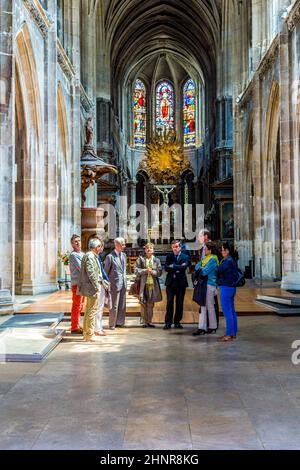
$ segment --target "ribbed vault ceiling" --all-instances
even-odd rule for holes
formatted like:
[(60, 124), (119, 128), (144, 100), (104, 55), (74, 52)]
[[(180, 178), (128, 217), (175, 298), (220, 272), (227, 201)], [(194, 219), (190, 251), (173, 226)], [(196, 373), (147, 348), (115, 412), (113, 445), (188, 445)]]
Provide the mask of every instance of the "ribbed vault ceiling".
[(119, 83), (123, 83), (132, 71), (137, 69), (137, 65), (141, 63), (141, 68), (145, 68), (145, 60), (151, 63), (163, 54), (173, 58), (173, 62), (182, 63), (185, 69), (189, 66), (202, 71), (205, 81), (215, 82), (216, 55), (218, 50), (220, 31), (220, 16), (221, 0), (116, 0), (106, 1), (105, 16), (105, 26), (108, 49), (110, 51), (113, 80)]

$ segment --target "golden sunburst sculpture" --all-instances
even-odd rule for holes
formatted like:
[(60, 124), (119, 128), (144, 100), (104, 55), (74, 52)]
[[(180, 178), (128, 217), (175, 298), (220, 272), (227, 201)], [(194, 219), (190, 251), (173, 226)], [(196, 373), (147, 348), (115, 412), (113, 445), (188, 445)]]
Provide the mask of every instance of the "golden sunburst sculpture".
[(156, 135), (146, 147), (146, 158), (140, 163), (140, 168), (146, 170), (153, 181), (158, 184), (176, 184), (184, 170), (190, 167), (189, 162), (184, 155), (182, 145), (173, 132), (168, 133), (165, 133), (161, 136)]

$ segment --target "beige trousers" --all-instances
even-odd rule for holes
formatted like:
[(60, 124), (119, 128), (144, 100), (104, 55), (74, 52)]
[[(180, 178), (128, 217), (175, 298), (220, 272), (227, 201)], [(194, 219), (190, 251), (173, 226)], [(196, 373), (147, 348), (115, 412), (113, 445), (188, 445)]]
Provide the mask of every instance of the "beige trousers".
[(99, 295), (96, 296), (98, 297), (87, 297), (86, 307), (84, 316), (83, 329), (83, 335), (85, 339), (89, 339), (94, 335), (95, 325), (95, 320), (98, 309), (99, 301)]
[(153, 313), (154, 303), (150, 302), (146, 302), (145, 304), (141, 304), (141, 315), (144, 324), (151, 323), (152, 323)]

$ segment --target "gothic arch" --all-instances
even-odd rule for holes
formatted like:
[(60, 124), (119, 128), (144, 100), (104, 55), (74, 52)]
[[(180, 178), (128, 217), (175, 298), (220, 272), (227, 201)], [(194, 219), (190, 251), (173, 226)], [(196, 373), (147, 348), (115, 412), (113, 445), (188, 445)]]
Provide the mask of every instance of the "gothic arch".
[[(65, 99), (63, 90), (61, 85), (59, 82), (57, 89), (57, 121), (58, 125), (57, 136), (57, 169), (58, 191), (57, 211), (58, 233), (58, 251), (61, 252), (68, 250), (70, 239), (70, 227), (72, 223), (71, 205), (70, 202), (72, 198), (70, 182), (71, 173), (69, 153), (69, 133)], [(62, 270), (62, 265), (60, 262), (57, 267), (60, 272), (60, 276), (64, 277), (65, 274)]]
[[(45, 206), (45, 173), (43, 147), (43, 119), (38, 76), (34, 51), (28, 27), (25, 22), (16, 37), (15, 65), (16, 69), (16, 96), (15, 107), (16, 111), (15, 160), (17, 165), (18, 177), (16, 185), (16, 236), (15, 240), (16, 258), (16, 293), (23, 294), (31, 294), (35, 292), (35, 285), (43, 281), (45, 259), (44, 238)], [(18, 262), (22, 262), (22, 270), (18, 269)], [(38, 250), (40, 256), (35, 256)]]
[[(111, 72), (115, 82), (121, 85), (112, 87), (112, 99), (113, 105), (119, 102), (120, 98), (118, 95), (124, 87), (142, 67), (145, 60), (149, 63), (161, 54), (174, 57), (177, 62), (185, 68), (187, 73), (197, 82), (203, 77), (202, 82), (207, 84), (206, 94), (208, 103), (206, 108), (211, 110), (215, 96), (217, 50), (220, 40), (220, 26), (221, 2), (204, 0), (183, 0), (179, 2), (165, 2), (161, 0), (153, 0), (149, 2), (142, 2), (135, 0), (125, 0), (121, 5), (115, 1), (110, 2), (108, 7), (104, 12), (104, 26), (107, 36), (107, 53), (110, 54)], [(134, 23), (132, 20), (134, 14)], [(173, 61), (171, 65), (173, 69)]]
[(268, 105), (266, 117), (266, 125), (265, 148), (265, 153), (264, 151), (266, 161), (274, 161), (276, 155), (277, 139), (279, 123), (279, 84), (275, 81), (273, 81), (271, 88)]
[(61, 84), (59, 83), (57, 91), (57, 100), (58, 132), (59, 136), (60, 134), (61, 140), (62, 148), (65, 160), (65, 164), (68, 165), (69, 161), (69, 138), (68, 125), (66, 109), (64, 96)]
[(40, 143), (42, 138), (43, 132), (40, 90), (37, 71), (36, 62), (29, 30), (26, 22), (16, 37), (16, 67), (18, 68), (20, 83), (20, 89), (22, 90), (22, 94), (26, 111), (27, 128), (36, 133), (37, 150), (40, 151)]

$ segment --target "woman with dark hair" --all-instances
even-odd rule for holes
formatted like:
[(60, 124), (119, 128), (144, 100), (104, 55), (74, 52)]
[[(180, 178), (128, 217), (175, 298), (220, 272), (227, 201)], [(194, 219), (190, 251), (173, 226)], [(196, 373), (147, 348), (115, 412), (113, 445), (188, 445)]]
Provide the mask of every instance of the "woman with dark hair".
[(209, 240), (206, 245), (205, 257), (199, 262), (197, 264), (195, 268), (201, 276), (207, 276), (207, 280), (206, 297), (204, 305), (201, 305), (198, 329), (193, 332), (193, 336), (196, 336), (215, 333), (218, 327), (217, 317), (216, 315), (214, 298), (217, 284), (217, 270), (219, 262), (218, 261), (216, 246)]
[(234, 305), (234, 300), (236, 292), (236, 285), (238, 278), (238, 267), (237, 262), (238, 258), (238, 254), (235, 250), (233, 244), (227, 242), (223, 242), (221, 251), (223, 258), (220, 265), (217, 270), (218, 284), (220, 288), (220, 298), (222, 309), (226, 322), (226, 333), (219, 340), (223, 342), (231, 341), (235, 339), (238, 330), (237, 317)]

